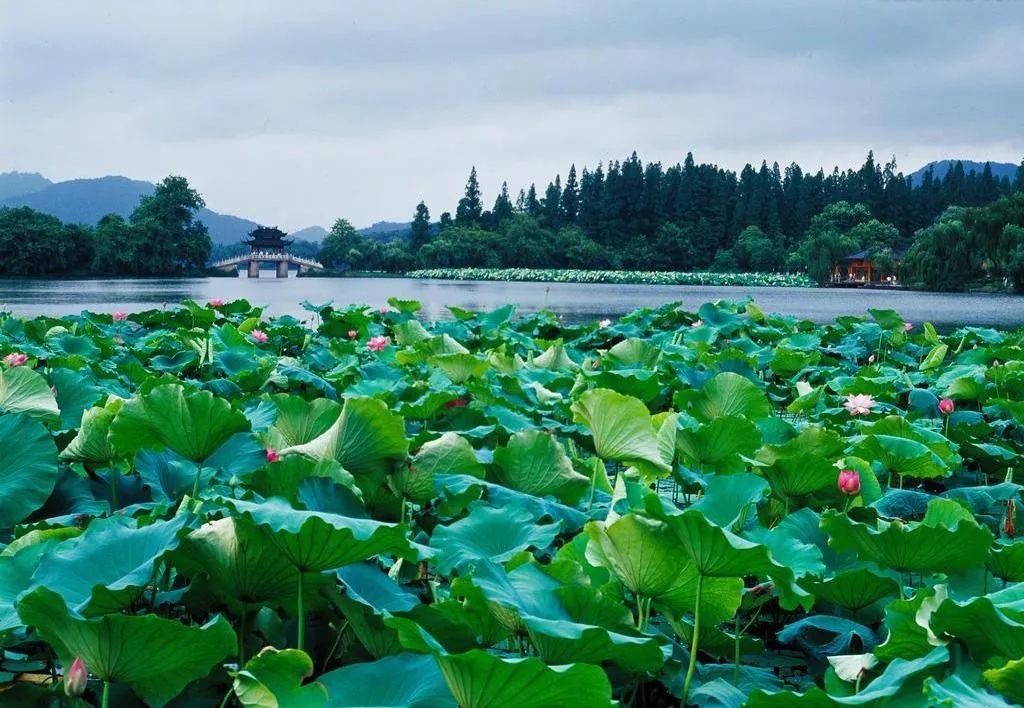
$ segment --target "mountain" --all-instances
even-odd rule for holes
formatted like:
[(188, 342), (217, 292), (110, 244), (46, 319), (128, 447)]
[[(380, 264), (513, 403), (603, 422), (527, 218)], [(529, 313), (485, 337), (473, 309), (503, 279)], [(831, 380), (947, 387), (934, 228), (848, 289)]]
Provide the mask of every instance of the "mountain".
[(315, 225), (288, 233), (288, 238), (313, 242), (320, 242), (329, 233), (323, 226)]
[[(912, 183), (916, 186), (921, 183), (924, 174), (930, 167), (934, 169), (934, 177), (941, 180), (946, 174), (958, 162), (962, 162), (965, 174), (975, 172), (980, 175), (983, 171), (986, 163), (967, 160), (946, 159), (929, 163), (911, 174)], [(1007, 177), (1011, 182), (1015, 179), (1019, 165), (1010, 163), (989, 162), (992, 173), (997, 180)]]
[(375, 223), (370, 226), (356, 230), (363, 236), (378, 240), (387, 240), (397, 238), (405, 238), (410, 230), (411, 222), (395, 222), (381, 221)]
[[(156, 187), (151, 183), (119, 176), (72, 180), (54, 183), (39, 175), (20, 173), (0, 173), (0, 207), (27, 206), (41, 212), (51, 214), (68, 223), (81, 223), (93, 225), (110, 212), (127, 218), (137, 205), (141, 197), (152, 193)], [(204, 207), (197, 216), (208, 228), (211, 238), (215, 243), (230, 244), (246, 238), (249, 232), (258, 226), (255, 222), (235, 216), (218, 213)], [(19, 184), (36, 188), (32, 191), (9, 195), (10, 189)]]
[[(127, 218), (136, 207), (141, 197), (152, 193), (156, 187), (152, 183), (119, 176), (111, 176), (54, 182), (37, 173), (8, 172), (0, 174), (0, 207), (27, 206), (38, 211), (53, 215), (68, 223), (96, 224), (104, 215), (114, 213)], [(234, 245), (245, 238), (258, 224), (248, 219), (219, 213), (204, 207), (197, 216), (207, 226), (213, 243), (227, 246)], [(410, 223), (381, 221), (357, 231), (364, 236), (379, 240), (407, 237)], [(321, 242), (328, 232), (323, 226), (315, 225), (290, 233), (289, 238), (315, 243)]]
[(53, 184), (52, 182), (38, 173), (25, 173), (14, 171), (0, 174), (0, 200), (7, 198), (40, 191)]

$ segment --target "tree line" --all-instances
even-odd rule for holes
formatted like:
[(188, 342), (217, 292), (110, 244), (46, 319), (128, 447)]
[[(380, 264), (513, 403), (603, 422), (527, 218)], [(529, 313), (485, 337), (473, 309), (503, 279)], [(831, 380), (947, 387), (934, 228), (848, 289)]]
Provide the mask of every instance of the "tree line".
[[(407, 239), (382, 242), (359, 235), (346, 220), (338, 220), (325, 240), (319, 257), (328, 265), (359, 270), (403, 271), (416, 267), (524, 267), (602, 269), (761, 271), (805, 271), (820, 281), (827, 279), (836, 260), (854, 251), (869, 250), (871, 258), (924, 280), (923, 272), (903, 260), (907, 252), (920, 259), (922, 248), (912, 249), (917, 235), (934, 226), (950, 207), (977, 208), (1024, 189), (1024, 161), (1013, 179), (995, 177), (988, 163), (980, 172), (968, 171), (958, 161), (940, 179), (930, 167), (916, 183), (898, 169), (895, 158), (881, 165), (870, 152), (859, 169), (805, 172), (795, 162), (784, 169), (763, 162), (758, 170), (749, 164), (738, 173), (710, 164), (697, 164), (689, 153), (682, 164), (643, 163), (634, 152), (629, 158), (579, 172), (571, 165), (564, 180), (558, 174), (540, 191), (534, 183), (513, 196), (504, 182), (490, 209), (486, 209), (476, 170), (472, 169), (454, 215), (445, 211), (434, 224), (426, 203), (418, 203)], [(980, 263), (969, 272), (998, 274), (1001, 269)]]
[(146, 276), (179, 274), (205, 268), (211, 252), (211, 241), (206, 226), (196, 219), (196, 212), (206, 205), (198, 192), (190, 187), (186, 179), (178, 176), (169, 176), (156, 185), (153, 194), (143, 196), (127, 220), (116, 214), (107, 214), (94, 226), (62, 223), (57, 217), (36, 211), (28, 207), (0, 208), (0, 251), (5, 255), (0, 261), (0, 274), (26, 276), (81, 274)]

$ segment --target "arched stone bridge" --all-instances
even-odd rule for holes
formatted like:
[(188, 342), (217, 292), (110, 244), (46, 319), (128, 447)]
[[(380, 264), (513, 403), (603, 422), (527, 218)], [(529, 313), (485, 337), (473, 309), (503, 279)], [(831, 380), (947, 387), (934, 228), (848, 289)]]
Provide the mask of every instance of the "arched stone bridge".
[(289, 264), (296, 264), (299, 275), (309, 270), (323, 270), (324, 266), (317, 261), (286, 253), (270, 251), (254, 251), (249, 253), (213, 262), (211, 267), (229, 271), (233, 269), (237, 270), (239, 266), (247, 264), (248, 272), (248, 277), (259, 277), (261, 263), (270, 262), (276, 263), (276, 275), (280, 278), (288, 278)]

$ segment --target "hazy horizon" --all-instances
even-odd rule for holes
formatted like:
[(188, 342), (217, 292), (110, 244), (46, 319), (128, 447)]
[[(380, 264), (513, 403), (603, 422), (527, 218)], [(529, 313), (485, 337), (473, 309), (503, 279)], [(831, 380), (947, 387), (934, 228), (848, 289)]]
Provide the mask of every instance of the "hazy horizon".
[(514, 191), (568, 170), (626, 157), (634, 148), (643, 160), (673, 164), (692, 151), (696, 160), (738, 170), (747, 164), (798, 162), (805, 170), (859, 167), (870, 148), (883, 163), (894, 155), (905, 174), (933, 160), (952, 158), (1019, 163), (1024, 151), (1019, 122), (1024, 96), (1013, 59), (1024, 25), (1022, 3), (788, 3), (782, 6), (661, 4), (626, 13), (620, 4), (569, 2), (555, 6), (392, 3), (386, 7), (313, 2), (296, 9), (273, 3), (179, 3), (162, 7), (107, 1), (7, 7), (0, 31), (0, 86), (6, 99), (0, 113), (0, 171), (38, 172), (55, 181), (112, 174), (155, 182), (168, 174), (184, 174), (215, 210), (294, 230), (343, 217), (360, 226), (383, 220), (408, 222), (418, 201), (425, 200), (435, 220), (444, 210), (453, 211), (471, 166), (476, 165), (488, 207), (504, 179)]

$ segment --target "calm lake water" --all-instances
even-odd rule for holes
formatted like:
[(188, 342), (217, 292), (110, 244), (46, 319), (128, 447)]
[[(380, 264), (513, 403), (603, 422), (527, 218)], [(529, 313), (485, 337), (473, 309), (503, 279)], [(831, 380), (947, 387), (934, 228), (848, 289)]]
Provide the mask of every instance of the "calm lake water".
[(488, 310), (510, 302), (518, 304), (522, 313), (548, 308), (575, 322), (619, 316), (638, 307), (654, 307), (677, 300), (690, 310), (707, 301), (753, 299), (761, 309), (826, 322), (846, 314), (863, 314), (869, 308), (893, 307), (911, 322), (929, 321), (945, 329), (964, 324), (1010, 327), (1024, 325), (1024, 296), (977, 294), (950, 294), (852, 289), (794, 289), (788, 288), (485, 282), (389, 278), (276, 278), (267, 270), (260, 279), (236, 278), (128, 279), (80, 280), (0, 280), (0, 307), (24, 316), (76, 314), (86, 309), (94, 312), (133, 311), (162, 307), (189, 298), (203, 303), (212, 298), (232, 299), (243, 297), (255, 304), (267, 306), (271, 314), (291, 314), (303, 319), (309, 316), (298, 304), (305, 300), (315, 303), (384, 305), (390, 296), (420, 300), (424, 306), (422, 314), (426, 320), (449, 319), (448, 304), (475, 310)]

